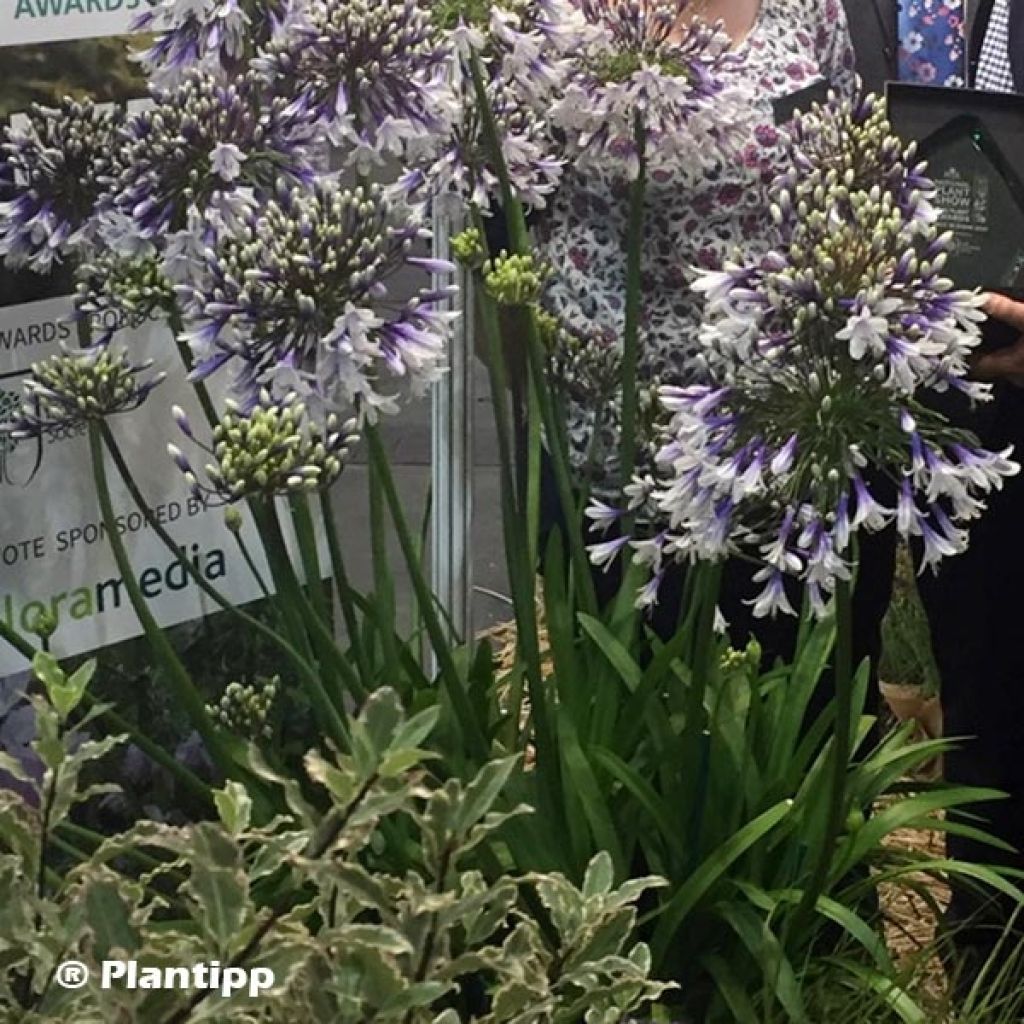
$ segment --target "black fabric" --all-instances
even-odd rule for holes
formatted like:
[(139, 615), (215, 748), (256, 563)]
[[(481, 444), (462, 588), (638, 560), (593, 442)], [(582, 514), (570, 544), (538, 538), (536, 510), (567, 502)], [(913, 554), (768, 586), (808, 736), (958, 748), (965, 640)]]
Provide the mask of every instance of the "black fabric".
[(985, 36), (995, 0), (977, 0), (977, 6), (972, 18), (972, 25), (968, 48), (969, 58), (969, 69), (968, 80), (971, 85), (975, 80)]
[(1010, 56), (1017, 91), (1024, 92), (1024, 0), (1010, 0), (1009, 44)]
[(897, 43), (898, 21), (898, 0), (843, 0), (856, 57), (856, 68), (867, 92), (878, 94), (882, 92), (886, 81), (898, 78), (898, 50)]
[[(1024, 475), (1008, 479), (1001, 491), (990, 498), (988, 511), (972, 526), (968, 551), (941, 563), (937, 575), (925, 571), (918, 582), (931, 629), (934, 652), (941, 676), (945, 735), (963, 740), (946, 758), (946, 780), (957, 784), (990, 788), (1008, 793), (1010, 798), (970, 807), (970, 813), (981, 818), (980, 827), (1017, 849), (1024, 849), (1024, 758), (1020, 752), (1024, 720), (1024, 645), (1021, 641), (1021, 582), (1024, 578), (1024, 545), (1021, 530), (1024, 519)], [(1019, 456), (1024, 450), (1024, 390), (1001, 383), (994, 402), (977, 413), (962, 412), (956, 422), (975, 431), (987, 448), (1001, 449), (1013, 443)], [(964, 923), (978, 917), (984, 902), (974, 891), (956, 886), (949, 921), (960, 930), (953, 939), (960, 946), (980, 944), (979, 928), (963, 931)], [(999, 863), (1024, 869), (1024, 861), (1018, 853), (1006, 853), (970, 839), (952, 835), (947, 839), (950, 856), (981, 863)]]

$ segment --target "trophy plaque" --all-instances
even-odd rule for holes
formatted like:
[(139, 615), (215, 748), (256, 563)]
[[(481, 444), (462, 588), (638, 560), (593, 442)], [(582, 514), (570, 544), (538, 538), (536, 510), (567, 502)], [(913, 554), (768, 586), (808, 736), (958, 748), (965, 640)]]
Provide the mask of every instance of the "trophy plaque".
[[(927, 176), (934, 181), (940, 229), (952, 232), (953, 242), (946, 270), (958, 287), (999, 292), (1024, 299), (1024, 133), (1024, 99), (1012, 95), (891, 83), (887, 88), (889, 118), (896, 133), (908, 141), (917, 140), (921, 158), (928, 162)], [(986, 347), (995, 347), (1015, 341), (1019, 333), (990, 321), (985, 330)]]

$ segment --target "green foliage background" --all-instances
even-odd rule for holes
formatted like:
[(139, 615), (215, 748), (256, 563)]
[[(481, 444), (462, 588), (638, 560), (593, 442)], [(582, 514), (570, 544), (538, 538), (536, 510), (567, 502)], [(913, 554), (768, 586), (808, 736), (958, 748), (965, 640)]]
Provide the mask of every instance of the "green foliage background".
[(0, 49), (0, 116), (5, 117), (25, 109), (31, 102), (50, 103), (64, 95), (91, 96), (100, 101), (126, 100), (143, 94), (145, 79), (138, 64), (130, 58), (138, 42), (130, 36), (102, 39), (61, 42)]

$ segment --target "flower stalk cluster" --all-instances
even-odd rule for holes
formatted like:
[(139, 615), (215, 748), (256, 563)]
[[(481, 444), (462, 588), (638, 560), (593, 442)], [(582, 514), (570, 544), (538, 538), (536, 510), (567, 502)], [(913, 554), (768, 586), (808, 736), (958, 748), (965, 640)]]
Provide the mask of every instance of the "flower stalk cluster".
[(33, 365), (24, 385), (24, 397), (20, 416), (12, 426), (11, 433), (16, 438), (37, 437), (49, 430), (80, 428), (89, 422), (99, 422), (110, 416), (134, 410), (143, 403), (150, 393), (166, 376), (163, 372), (143, 377), (152, 365), (151, 361), (138, 365), (132, 363), (125, 352), (101, 345), (79, 351), (65, 351)]
[(505, 251), (484, 265), (482, 272), (484, 284), (488, 293), (500, 306), (528, 306), (539, 301), (545, 281), (550, 273), (550, 268), (540, 265), (532, 254), (510, 255)]
[[(182, 450), (171, 443), (168, 451), (196, 496), (213, 503), (229, 504), (250, 498), (266, 499), (321, 490), (329, 486), (340, 476), (350, 451), (358, 440), (355, 420), (341, 423), (336, 415), (328, 415), (322, 425), (313, 421), (304, 405), (294, 392), (277, 401), (264, 391), (255, 405), (247, 411), (230, 401), (226, 412), (214, 429), (211, 447), (203, 446), (212, 459), (204, 468), (207, 482), (203, 483)], [(181, 431), (193, 442), (199, 443), (185, 413), (176, 407), (173, 413)]]
[(151, 46), (142, 53), (141, 59), (153, 82), (160, 87), (174, 86), (189, 70), (198, 67), (224, 78), (240, 73), (255, 51), (275, 39), (290, 23), (289, 16), (297, 6), (293, 0), (198, 0), (184, 3), (179, 0), (151, 0), (151, 6), (136, 19), (135, 29), (155, 36)]
[(700, 21), (690, 0), (582, 0), (580, 7), (588, 30), (580, 36), (581, 49), (560, 99), (552, 107), (551, 122), (564, 133), (578, 166), (603, 169), (610, 165), (623, 169), (628, 179), (638, 178), (644, 161), (663, 165), (698, 160), (708, 141), (722, 142), (731, 116), (724, 83), (735, 58), (730, 52), (730, 39), (720, 27)]
[(445, 58), (440, 36), (426, 6), (418, 0), (309, 0), (289, 32), (280, 35), (263, 49), (252, 65), (280, 95), (294, 95), (294, 102), (326, 126), (334, 143), (345, 148), (353, 161), (363, 164), (378, 162), (382, 154), (401, 154), (409, 144), (442, 130), (454, 115), (453, 98), (445, 83)]
[(893, 138), (880, 103), (870, 97), (857, 104), (831, 102), (799, 120), (794, 134), (792, 170), (775, 185), (775, 214), (783, 244), (757, 265), (733, 265), (703, 276), (696, 286), (708, 297), (704, 363), (711, 384), (662, 388), (668, 435), (658, 454), (658, 473), (637, 478), (630, 489), (631, 507), (665, 529), (640, 544), (638, 555), (660, 573), (664, 560), (718, 560), (737, 550), (756, 554), (762, 565), (754, 614), (795, 613), (784, 586), (787, 575), (803, 579), (813, 608), (821, 614), (838, 581), (850, 580), (857, 531), (878, 532), (893, 521), (902, 537), (922, 539), (926, 566), (965, 549), (967, 523), (983, 511), (985, 496), (1018, 470), (1007, 452), (988, 452), (929, 407), (927, 394), (953, 387), (983, 401), (986, 389), (965, 380), (968, 356), (980, 341), (980, 299), (957, 289), (942, 273), (950, 239), (937, 233), (931, 187), (909, 149)]
[(235, 735), (254, 741), (270, 739), (273, 734), (272, 714), (278, 698), (281, 681), (279, 675), (268, 679), (257, 679), (253, 684), (243, 684), (236, 681), (229, 683), (216, 705), (207, 705), (211, 718), (221, 726)]
[(93, 239), (97, 225), (97, 208), (106, 190), (106, 183), (115, 171), (115, 138), (121, 116), (117, 111), (103, 110), (91, 102), (66, 98), (55, 109), (33, 104), (23, 123), (9, 126), (2, 148), (3, 160), (0, 171), (0, 255), (11, 268), (26, 267), (45, 274), (68, 254), (79, 251)]
[(225, 82), (207, 70), (193, 69), (172, 87), (152, 90), (153, 106), (128, 118), (121, 131), (120, 171), (108, 197), (112, 208), (133, 224), (138, 237), (149, 240), (186, 228), (190, 209), (211, 210), (232, 224), (254, 203), (260, 192), (271, 191), (283, 180), (311, 182), (313, 175), (310, 153), (315, 124), (303, 105), (290, 103), (286, 98), (269, 95), (260, 80), (250, 72)]
[(356, 402), (361, 415), (374, 416), (376, 409), (393, 407), (394, 398), (379, 391), (380, 380), (403, 378), (417, 391), (436, 379), (443, 366), (450, 313), (442, 308), (452, 289), (429, 280), (402, 303), (388, 301), (389, 285), (404, 270), (419, 277), (450, 274), (454, 267), (416, 254), (429, 235), (408, 210), (390, 199), (379, 185), (349, 190), (330, 180), (307, 187), (284, 185), (258, 209), (249, 209), (237, 231), (221, 233), (216, 245), (208, 249), (200, 285), (179, 288), (190, 327), (187, 337), (199, 362), (195, 377), (203, 379), (228, 362), (238, 365), (238, 388), (250, 395), (273, 380), (333, 405), (339, 402)]
[(87, 318), (100, 331), (97, 341), (105, 344), (121, 326), (138, 327), (152, 317), (168, 317), (175, 309), (175, 290), (165, 276), (160, 262), (154, 255), (125, 258), (114, 252), (102, 251), (78, 267), (76, 274), (75, 308), (79, 316)]

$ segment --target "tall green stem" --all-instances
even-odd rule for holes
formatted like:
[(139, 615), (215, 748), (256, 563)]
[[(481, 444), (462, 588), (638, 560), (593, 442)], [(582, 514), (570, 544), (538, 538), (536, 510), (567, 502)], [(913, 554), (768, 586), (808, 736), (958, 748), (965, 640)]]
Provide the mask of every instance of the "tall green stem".
[(692, 871), (701, 863), (702, 831), (707, 799), (707, 762), (708, 754), (706, 697), (715, 667), (716, 636), (714, 627), (723, 571), (722, 562), (695, 565), (690, 571), (701, 573), (701, 577), (694, 589), (697, 606), (689, 692), (686, 701), (686, 734), (687, 738), (684, 777), (693, 784), (687, 825)]
[(844, 825), (846, 813), (847, 776), (853, 749), (852, 713), (853, 709), (852, 581), (839, 579), (836, 588), (836, 640), (834, 666), (835, 690), (835, 716), (830, 765), (830, 778), (825, 826), (818, 855), (791, 926), (795, 933), (802, 928), (826, 888), (830, 869), (835, 857), (835, 847)]
[(634, 137), (639, 166), (636, 179), (631, 183), (627, 243), (627, 266), (623, 344), (620, 460), (621, 486), (623, 490), (632, 480), (636, 460), (637, 394), (640, 322), (642, 307), (642, 268), (644, 233), (644, 209), (647, 181), (646, 136), (642, 115), (636, 114)]
[(310, 508), (308, 494), (298, 494), (290, 497), (289, 504), (303, 568), (307, 593), (311, 595), (312, 605), (327, 627), (331, 626), (331, 615), (330, 606), (324, 586), (317, 545), (315, 528)]
[(166, 671), (168, 681), (178, 700), (202, 738), (211, 757), (223, 773), (229, 777), (237, 774), (225, 742), (214, 726), (206, 709), (204, 700), (155, 619), (140, 588), (117, 525), (111, 498), (104, 458), (101, 425), (93, 420), (88, 428), (92, 469), (104, 528), (123, 584), (153, 652)]
[[(568, 539), (576, 587), (582, 610), (588, 614), (597, 615), (597, 601), (582, 529), (582, 512), (574, 494), (566, 444), (562, 443), (563, 431), (555, 413), (555, 406), (545, 374), (545, 355), (536, 316), (533, 310), (527, 310), (524, 315), (528, 365), (549, 447), (559, 500), (569, 522)], [(475, 55), (471, 60), (470, 69), (481, 120), (483, 137), (500, 184), (503, 204), (513, 253), (527, 256), (531, 249), (530, 236), (522, 206), (515, 195), (502, 146), (500, 131), (489, 102), (479, 59)]]
[(391, 679), (398, 678), (400, 664), (396, 640), (396, 610), (394, 586), (387, 544), (386, 523), (387, 519), (383, 488), (378, 467), (372, 458), (367, 470), (370, 523), (370, 540), (373, 570), (375, 602), (383, 619), (383, 627), (380, 632), (381, 648), (387, 677)]
[(359, 671), (363, 686), (368, 689), (372, 689), (375, 681), (373, 671), (365, 652), (355, 607), (351, 595), (351, 588), (328, 490), (320, 493), (321, 512), (327, 539), (333, 577), (351, 649)]
[(399, 541), (416, 598), (420, 605), (426, 627), (439, 665), (441, 678), (454, 713), (469, 747), (468, 753), (475, 758), (487, 757), (488, 750), (484, 730), (469, 700), (453, 658), (447, 631), (441, 624), (432, 594), (417, 557), (416, 546), (405, 516), (383, 445), (376, 426), (368, 424), (366, 429), (370, 458), (384, 494)]
[[(282, 651), (292, 662), (307, 683), (317, 680), (313, 667), (290, 642), (269, 626), (240, 608), (219, 591), (187, 558), (181, 558), (181, 564), (186, 573), (205, 595), (211, 598), (219, 608), (231, 614), (248, 627), (259, 633)], [(106, 447), (121, 478), (150, 529), (174, 555), (181, 556), (182, 549), (153, 513), (135, 481), (122, 451), (109, 427), (103, 423), (101, 430)]]
[[(317, 614), (306, 599), (301, 585), (292, 568), (287, 546), (273, 500), (268, 499), (261, 503), (255, 503), (258, 523), (283, 611), (288, 617), (290, 630), (304, 633), (307, 628), (311, 631), (324, 668), (330, 667), (337, 669), (337, 664), (331, 664), (333, 639), (319, 632), (320, 623)], [(331, 698), (319, 677), (314, 673), (307, 681), (307, 694), (321, 722), (341, 751), (350, 749), (349, 735), (341, 709)]]

